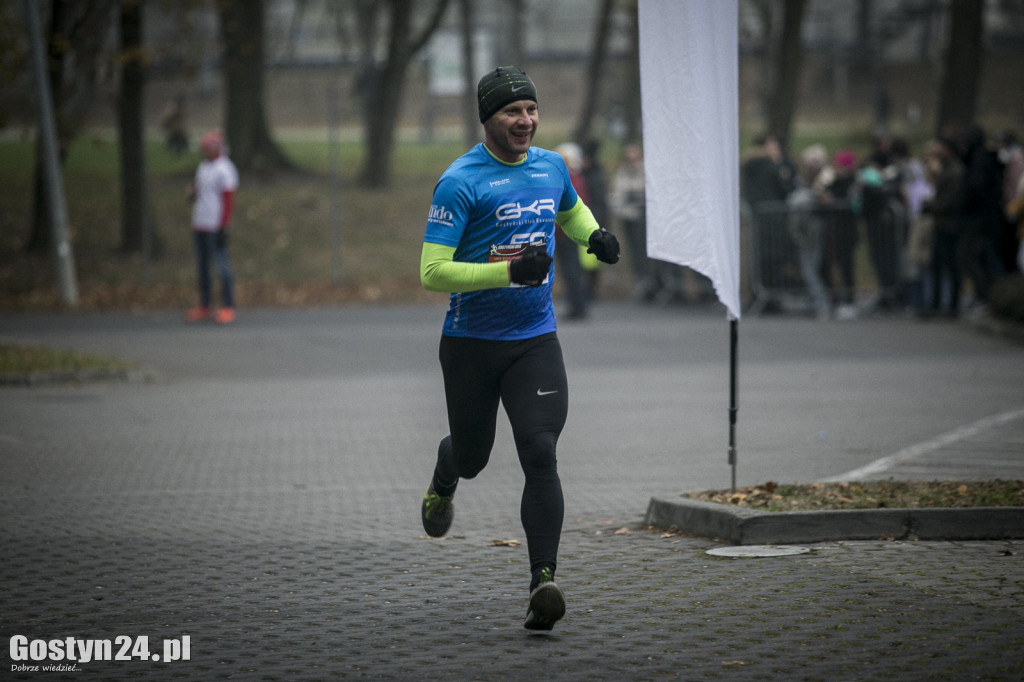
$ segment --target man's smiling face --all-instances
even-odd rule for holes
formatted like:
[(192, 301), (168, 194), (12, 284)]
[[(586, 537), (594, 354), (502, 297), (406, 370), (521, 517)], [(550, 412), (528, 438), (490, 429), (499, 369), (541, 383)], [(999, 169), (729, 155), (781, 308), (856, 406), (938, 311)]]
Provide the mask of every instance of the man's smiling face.
[(510, 103), (495, 113), (484, 123), (485, 143), (490, 151), (498, 158), (508, 163), (515, 163), (522, 160), (531, 145), (539, 123), (538, 104), (531, 100), (518, 100)]

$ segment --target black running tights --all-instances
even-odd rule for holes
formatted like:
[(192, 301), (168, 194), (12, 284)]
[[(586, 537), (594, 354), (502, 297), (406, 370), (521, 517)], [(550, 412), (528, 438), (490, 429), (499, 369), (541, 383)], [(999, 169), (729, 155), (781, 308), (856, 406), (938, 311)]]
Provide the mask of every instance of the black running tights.
[(434, 477), (434, 490), (441, 495), (452, 495), (460, 478), (472, 479), (482, 471), (488, 462), (494, 441), (498, 404), (503, 404), (512, 428), (519, 460), (525, 477), (521, 506), (521, 518), (527, 540), (532, 573), (548, 567), (554, 572), (564, 513), (563, 497), (556, 461), (556, 443), (567, 418), (568, 388), (560, 345), (555, 332), (519, 341), (493, 341), (442, 336), (439, 353), (444, 379), (450, 435), (441, 440)]

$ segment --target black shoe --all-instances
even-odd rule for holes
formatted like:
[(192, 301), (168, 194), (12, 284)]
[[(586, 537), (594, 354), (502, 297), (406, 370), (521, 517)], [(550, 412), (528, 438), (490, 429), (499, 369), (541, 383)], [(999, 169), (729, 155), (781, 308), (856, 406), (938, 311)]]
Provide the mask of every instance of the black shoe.
[(421, 515), (423, 527), (426, 533), (433, 537), (442, 537), (448, 532), (453, 520), (454, 513), (452, 497), (441, 496), (434, 492), (432, 481), (425, 494), (421, 508)]
[(546, 568), (542, 571), (540, 584), (531, 592), (527, 616), (524, 627), (533, 630), (552, 630), (556, 622), (564, 616), (566, 608), (564, 594), (555, 583), (550, 569)]

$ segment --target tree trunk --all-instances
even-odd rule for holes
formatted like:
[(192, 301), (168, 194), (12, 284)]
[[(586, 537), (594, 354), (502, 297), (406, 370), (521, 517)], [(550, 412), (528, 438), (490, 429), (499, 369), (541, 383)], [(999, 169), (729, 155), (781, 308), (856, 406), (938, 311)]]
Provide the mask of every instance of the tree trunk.
[[(106, 33), (110, 29), (111, 15), (116, 0), (79, 0), (75, 2), (53, 2), (50, 14), (50, 23), (45, 36), (50, 86), (53, 97), (53, 111), (57, 128), (57, 143), (60, 148), (60, 165), (68, 157), (68, 148), (82, 124), (92, 103), (95, 93), (97, 66)], [(32, 225), (26, 250), (32, 254), (50, 250), (50, 222), (47, 214), (43, 180), (43, 169), (37, 161), (35, 173)], [(41, 147), (36, 159), (42, 159)]]
[(527, 15), (526, 0), (507, 0), (500, 5), (502, 28), (497, 37), (498, 53), (497, 57), (498, 63), (485, 67), (484, 72), (501, 65), (514, 65), (526, 71), (529, 71), (523, 51), (525, 29), (524, 24), (524, 19)]
[(432, 16), (423, 30), (417, 35), (413, 35), (412, 24), (412, 0), (389, 0), (387, 7), (389, 16), (389, 29), (388, 52), (385, 64), (376, 73), (377, 78), (364, 89), (367, 99), (365, 129), (366, 153), (360, 181), (363, 186), (373, 188), (385, 187), (390, 183), (391, 163), (395, 132), (400, 115), (406, 74), (414, 57), (425, 45), (430, 36), (436, 31), (447, 8), (448, 0), (439, 0)]
[(463, 46), (463, 76), (466, 90), (466, 94), (463, 98), (463, 121), (466, 146), (472, 146), (479, 138), (478, 110), (476, 104), (476, 81), (477, 67), (475, 63), (474, 20), (472, 5), (472, 0), (461, 0), (460, 8), (461, 12), (461, 26)]
[[(53, 5), (46, 41), (48, 57), (48, 73), (57, 127), (57, 137), (60, 163), (63, 167), (67, 152), (67, 141), (61, 124), (63, 117), (63, 77), (65, 57), (67, 50), (65, 46), (71, 39), (64, 33), (63, 28), (67, 22), (64, 18), (65, 4), (58, 2)], [(50, 251), (52, 229), (46, 203), (45, 181), (42, 164), (43, 156), (41, 135), (36, 144), (36, 161), (34, 171), (32, 228), (26, 248), (28, 253), (41, 254)]]
[(936, 130), (938, 134), (948, 134), (950, 130), (962, 128), (974, 121), (977, 96), (977, 89), (982, 67), (982, 43), (984, 23), (984, 3), (976, 0), (952, 0), (949, 17), (949, 40), (944, 62), (944, 75), (941, 88)]
[(625, 95), (622, 109), (625, 126), (625, 142), (640, 142), (642, 130), (642, 119), (639, 53), (639, 27), (638, 6), (636, 2), (629, 9), (629, 38), (630, 48), (628, 54), (628, 75), (626, 81)]
[(220, 25), (224, 48), (224, 69), (227, 99), (224, 136), (228, 142), (230, 156), (239, 170), (270, 174), (276, 171), (293, 170), (294, 166), (280, 150), (270, 135), (265, 114), (264, 91), (264, 0), (219, 0)]
[(785, 0), (784, 7), (783, 28), (780, 40), (780, 49), (773, 67), (772, 89), (768, 99), (767, 114), (767, 132), (777, 136), (783, 149), (787, 149), (798, 98), (799, 84), (803, 53), (801, 41), (801, 30), (806, 0)]
[(602, 80), (602, 70), (606, 61), (608, 36), (610, 32), (612, 12), (615, 4), (614, 0), (603, 0), (598, 16), (588, 63), (586, 85), (579, 120), (572, 139), (582, 144), (590, 135), (594, 117), (602, 98), (601, 86)]
[(121, 86), (118, 109), (122, 190), (122, 218), (121, 251), (127, 253), (138, 253), (142, 251), (149, 235), (146, 224), (148, 199), (145, 153), (144, 126), (145, 55), (143, 45), (143, 14), (140, 0), (123, 0), (121, 7)]
[(855, 54), (860, 64), (873, 62), (873, 36), (871, 28), (871, 19), (873, 12), (873, 0), (858, 0), (856, 12), (855, 45)]
[[(53, 2), (48, 29), (45, 37), (48, 56), (48, 70), (56, 122), (60, 161), (63, 165), (70, 144), (81, 125), (94, 99), (98, 65), (115, 0), (80, 0), (76, 2)], [(41, 148), (37, 153), (34, 187), (32, 224), (26, 252), (41, 253), (49, 250), (51, 243), (51, 228), (45, 200), (43, 169), (38, 160), (42, 158)]]

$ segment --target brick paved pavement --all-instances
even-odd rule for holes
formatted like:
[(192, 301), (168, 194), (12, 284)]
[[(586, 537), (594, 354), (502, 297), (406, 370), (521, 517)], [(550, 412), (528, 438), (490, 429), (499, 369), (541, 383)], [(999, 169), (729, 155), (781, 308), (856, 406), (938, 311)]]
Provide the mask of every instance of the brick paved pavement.
[[(724, 485), (724, 390), (718, 384), (724, 321), (698, 313), (665, 323), (652, 312), (598, 307), (608, 317), (562, 331), (574, 396), (560, 455), (568, 505), (558, 578), (570, 601), (567, 616), (549, 636), (524, 631), (527, 557), (519, 539), (519, 475), (505, 431), (485, 475), (460, 489), (453, 535), (441, 541), (422, 538), (417, 511), (443, 415), (436, 361), (437, 310), (250, 311), (234, 328), (185, 328), (172, 316), (78, 316), (3, 320), (0, 336), (138, 358), (160, 374), (160, 381), (0, 388), (1, 643), (18, 634), (33, 639), (149, 637), (155, 653), (162, 639), (190, 636), (190, 661), (93, 661), (66, 675), (15, 670), (7, 650), (3, 677), (90, 679), (553, 679), (1020, 680), (1024, 674), (1024, 542), (834, 542), (813, 544), (806, 555), (753, 559), (708, 557), (713, 540), (645, 532), (637, 527), (652, 493)], [(983, 433), (967, 427), (1021, 405), (1020, 348), (946, 324), (925, 328), (900, 320), (819, 326), (805, 321), (755, 321), (742, 324), (741, 484), (765, 477), (806, 481), (846, 472), (903, 451), (894, 465), (924, 467), (970, 442), (979, 462), (950, 472), (984, 477), (988, 461), (1019, 473), (1020, 420), (1001, 421)], [(953, 383), (966, 400), (954, 407), (935, 388)], [(938, 437), (963, 424), (965, 438), (941, 444)], [(900, 404), (899, 423), (884, 417)]]

